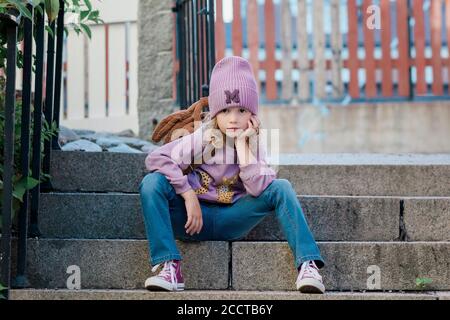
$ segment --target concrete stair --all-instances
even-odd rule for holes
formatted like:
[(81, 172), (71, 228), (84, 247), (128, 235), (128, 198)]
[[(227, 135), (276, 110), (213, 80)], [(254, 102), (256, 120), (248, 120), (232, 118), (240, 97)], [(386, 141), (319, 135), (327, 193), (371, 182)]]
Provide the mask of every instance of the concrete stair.
[[(430, 278), (434, 281), (427, 288), (431, 290), (450, 290), (450, 242), (317, 242), (328, 265), (321, 273), (329, 290), (367, 290), (368, 267), (374, 265), (380, 267), (381, 279), (381, 290), (417, 290), (415, 281), (417, 277)], [(73, 264), (80, 267), (82, 288), (103, 289), (138, 289), (143, 287), (143, 281), (149, 274), (147, 240), (131, 240), (41, 239), (29, 241), (30, 252), (28, 257), (29, 279), (33, 288), (66, 288), (67, 268)], [(220, 241), (194, 242), (178, 242), (178, 246), (184, 258), (184, 272), (187, 289), (213, 290), (225, 290), (231, 288), (237, 290), (295, 290), (296, 273), (291, 253), (286, 242), (268, 242), (254, 241), (229, 243)]]
[(423, 292), (328, 292), (322, 295), (306, 294), (301, 294), (291, 291), (244, 291), (222, 290), (188, 290), (181, 292), (150, 292), (146, 290), (107, 290), (87, 289), (89, 290), (45, 289), (40, 290), (32, 289), (27, 289), (23, 290), (11, 290), (11, 300), (18, 300), (22, 299), (31, 300), (184, 300), (182, 301), (191, 300), (450, 300), (450, 292), (435, 291)]
[[(322, 296), (301, 294), (295, 291), (296, 272), (291, 253), (274, 215), (269, 215), (243, 240), (231, 242), (214, 241), (200, 242), (187, 242), (177, 241), (183, 256), (186, 291), (181, 293), (154, 293), (143, 290), (143, 283), (150, 274), (148, 243), (145, 236), (138, 191), (139, 183), (146, 172), (143, 166), (145, 154), (92, 153), (78, 152), (53, 152), (51, 171), (54, 191), (41, 195), (39, 223), (43, 238), (29, 240), (28, 271), (31, 288), (11, 291), (11, 299), (167, 299), (329, 299), (448, 299), (450, 289), (450, 155), (288, 155), (281, 157), (278, 177), (290, 180), (295, 189), (327, 265), (321, 270), (328, 293)], [(82, 290), (67, 290), (67, 268), (72, 265), (80, 266)], [(380, 288), (368, 291), (368, 279), (371, 275), (372, 265), (379, 269), (381, 280)], [(419, 288), (415, 281), (422, 278), (430, 279), (431, 283)]]

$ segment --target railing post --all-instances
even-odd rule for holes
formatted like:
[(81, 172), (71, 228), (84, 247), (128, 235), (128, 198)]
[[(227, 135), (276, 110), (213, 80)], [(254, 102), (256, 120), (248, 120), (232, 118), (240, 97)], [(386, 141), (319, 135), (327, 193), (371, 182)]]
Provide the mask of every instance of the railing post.
[(210, 75), (215, 64), (215, 44), (214, 21), (214, 0), (176, 0), (172, 12), (177, 13), (176, 26), (176, 49), (179, 66), (177, 76), (177, 100), (181, 109), (185, 109), (201, 97), (205, 95), (205, 88), (209, 86)]
[[(55, 75), (55, 86), (54, 103), (53, 118), (56, 122), (59, 133), (60, 108), (61, 100), (61, 93), (63, 56), (64, 25), (65, 0), (60, 0), (60, 7), (58, 16), (57, 21), (57, 37), (56, 52)], [(58, 139), (58, 135), (52, 137), (52, 150), (61, 150)]]
[(171, 9), (176, 15), (176, 55), (179, 65), (177, 77), (177, 103), (182, 107), (186, 105), (185, 96), (186, 98), (186, 82), (185, 67), (186, 63), (184, 57), (184, 52), (185, 48), (184, 43), (185, 39), (184, 38), (183, 28), (184, 24), (184, 13), (183, 6), (179, 2), (179, 0), (175, 0), (175, 6)]
[[(43, 4), (40, 4), (41, 7), (41, 12), (37, 9), (35, 12), (37, 17), (36, 20), (36, 54), (35, 89), (35, 93), (33, 117), (33, 135), (32, 174), (34, 179), (40, 181), (41, 169), (41, 134), (42, 122), (43, 74), (44, 50), (44, 15), (40, 13), (45, 12)], [(31, 190), (31, 201), (30, 220), (29, 237), (39, 237), (41, 234), (38, 227), (38, 212), (39, 206), (40, 184), (39, 184)]]
[(5, 111), (5, 123), (4, 127), (5, 133), (3, 175), (3, 193), (2, 216), (1, 259), (1, 282), (7, 288), (4, 295), (8, 300), (9, 296), (11, 264), (11, 230), (13, 205), (13, 184), (12, 179), (14, 175), (14, 150), (15, 128), (15, 113), (16, 103), (15, 98), (17, 46), (18, 23), (15, 9), (10, 11), (6, 14), (0, 14), (0, 19), (6, 24), (7, 42), (7, 55), (6, 78)]
[(215, 16), (214, 9), (214, 0), (207, 0), (209, 1), (208, 10), (208, 32), (209, 44), (207, 48), (208, 52), (208, 58), (209, 56), (208, 63), (208, 86), (210, 79), (211, 73), (216, 61), (215, 60), (216, 55), (215, 54), (215, 33), (214, 14)]
[[(45, 84), (46, 82), (46, 94), (44, 108), (44, 112), (46, 121), (50, 129), (52, 127), (53, 117), (54, 95), (54, 85), (55, 81), (54, 77), (55, 65), (55, 47), (56, 27), (56, 23), (54, 20), (50, 25), (51, 34), (48, 32), (47, 51), (47, 65)], [(44, 145), (44, 149), (43, 170), (44, 174), (50, 174), (51, 151), (51, 147), (52, 139), (49, 140), (45, 140)], [(52, 188), (50, 179), (41, 184), (41, 190), (51, 190)]]
[[(23, 75), (23, 93), (21, 121), (21, 172), (23, 177), (29, 177), (29, 173), (30, 129), (31, 107), (32, 60), (33, 40), (33, 19), (26, 19), (24, 22), (24, 42)], [(12, 287), (17, 288), (27, 288), (29, 284), (26, 273), (27, 240), (28, 226), (29, 192), (27, 188), (24, 194), (22, 203), (19, 214), (19, 230), (17, 250), (17, 272)], [(27, 5), (32, 17), (34, 16), (34, 10), (32, 4)]]

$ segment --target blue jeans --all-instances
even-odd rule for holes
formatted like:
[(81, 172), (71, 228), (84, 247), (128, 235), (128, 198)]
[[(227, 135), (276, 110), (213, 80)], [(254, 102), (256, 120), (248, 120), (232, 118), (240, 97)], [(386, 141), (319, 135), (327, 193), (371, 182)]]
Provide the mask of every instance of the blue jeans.
[(187, 221), (187, 214), (183, 197), (175, 192), (173, 187), (164, 175), (158, 172), (151, 172), (144, 177), (139, 188), (142, 207), (152, 266), (168, 260), (182, 260), (181, 254), (177, 248), (175, 239), (183, 241), (228, 241), (242, 239), (268, 214), (274, 211), (294, 257), (297, 269), (306, 260), (314, 260), (319, 268), (324, 267), (324, 261), (321, 256), (319, 249), (308, 226), (295, 191), (289, 181), (285, 179), (275, 179), (257, 198), (248, 194), (240, 198), (233, 204), (212, 203), (200, 200), (203, 223), (203, 227), (200, 233), (192, 235), (187, 234), (184, 227)]

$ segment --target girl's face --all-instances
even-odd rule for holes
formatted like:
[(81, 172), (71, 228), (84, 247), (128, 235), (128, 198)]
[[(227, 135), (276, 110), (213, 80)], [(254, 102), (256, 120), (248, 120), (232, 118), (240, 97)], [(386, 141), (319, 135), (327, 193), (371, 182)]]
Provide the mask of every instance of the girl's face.
[(220, 130), (225, 134), (230, 137), (236, 137), (238, 133), (243, 131), (237, 129), (247, 130), (248, 126), (248, 122), (252, 116), (251, 112), (244, 108), (238, 107), (231, 107), (224, 109), (217, 113), (216, 118), (217, 116), (217, 123)]

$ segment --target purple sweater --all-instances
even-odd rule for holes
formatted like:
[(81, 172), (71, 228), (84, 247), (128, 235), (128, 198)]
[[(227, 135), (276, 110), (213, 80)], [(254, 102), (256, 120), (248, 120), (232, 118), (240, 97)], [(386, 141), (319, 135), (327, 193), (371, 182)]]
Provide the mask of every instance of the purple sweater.
[[(256, 197), (277, 177), (274, 170), (266, 165), (266, 149), (260, 148), (256, 156), (258, 162), (245, 165), (238, 164), (236, 148), (215, 148), (215, 156), (206, 161), (203, 157), (207, 158), (203, 153), (202, 136), (203, 130), (200, 128), (190, 134), (161, 146), (148, 154), (145, 160), (145, 167), (151, 172), (159, 172), (166, 176), (178, 195), (193, 188), (199, 200), (217, 203), (233, 203), (246, 194)], [(182, 171), (191, 165), (193, 154), (195, 158), (194, 163), (202, 164), (185, 176)]]

